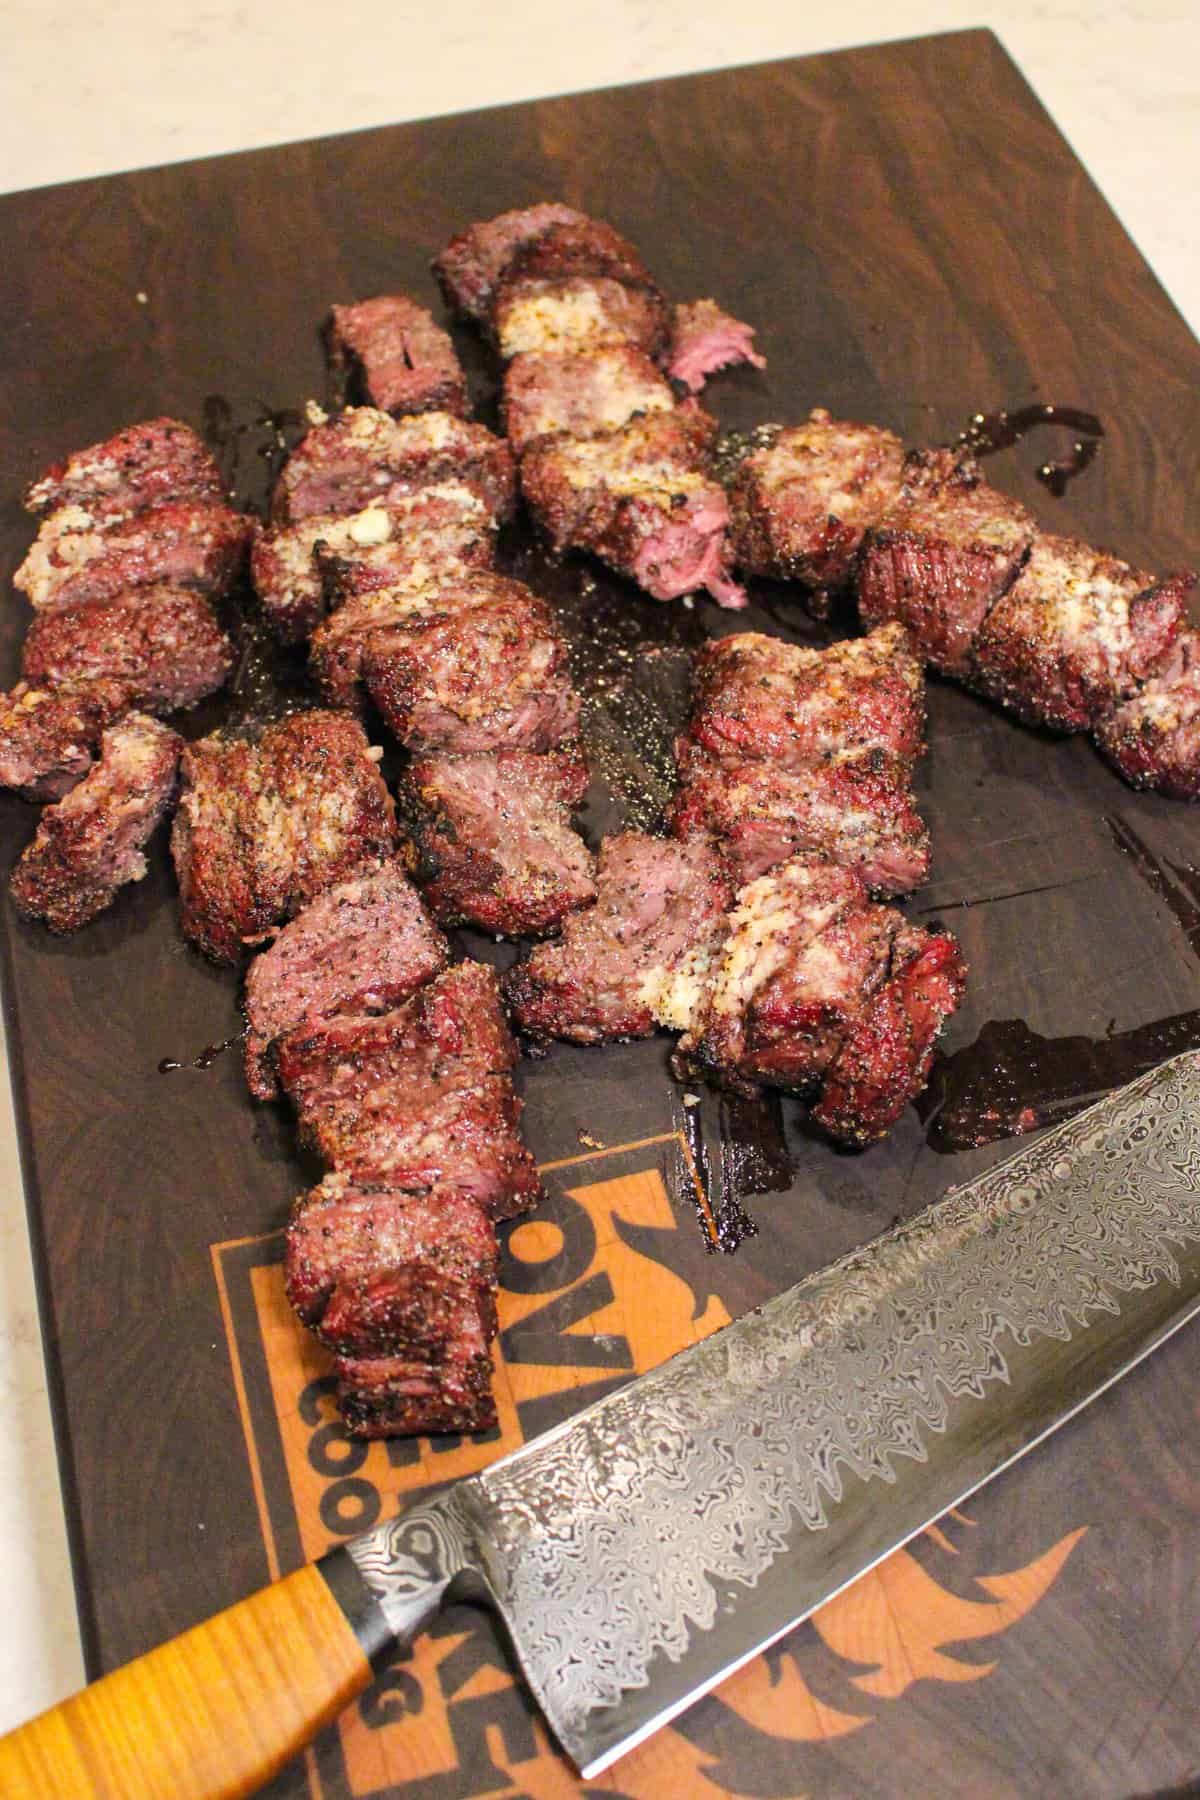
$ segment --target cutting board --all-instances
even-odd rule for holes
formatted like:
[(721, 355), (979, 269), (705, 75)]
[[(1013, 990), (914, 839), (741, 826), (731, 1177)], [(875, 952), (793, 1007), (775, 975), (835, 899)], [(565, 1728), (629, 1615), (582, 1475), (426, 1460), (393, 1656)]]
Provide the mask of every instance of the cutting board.
[[(794, 1103), (733, 1116), (710, 1096), (690, 1107), (668, 1077), (666, 1039), (596, 1051), (557, 1047), (519, 1075), (548, 1204), (506, 1235), (497, 1382), (502, 1426), (488, 1439), (352, 1445), (335, 1420), (328, 1367), (282, 1302), (279, 1232), (292, 1197), (311, 1180), (283, 1111), (250, 1105), (233, 1052), (203, 1071), (157, 1072), (237, 1030), (237, 982), (183, 946), (163, 841), (148, 878), (77, 939), (57, 943), (0, 910), (9, 1041), (85, 1643), (94, 1673), (119, 1663), (561, 1416), (978, 1172), (1010, 1148), (1015, 1125), (1059, 1116), (1200, 1034), (1200, 814), (1126, 789), (1083, 744), (1024, 731), (981, 702), (936, 683), (920, 793), (934, 832), (934, 877), (908, 910), (957, 931), (972, 965), (969, 997), (948, 1032), (929, 1103), (865, 1156), (839, 1154), (809, 1134)], [(1100, 457), (1059, 500), (1034, 475), (1053, 443), (1026, 441), (990, 466), (1052, 529), (1082, 533), (1155, 570), (1195, 557), (1195, 446), (1200, 440), (1200, 348), (993, 36), (973, 32), (473, 114), (14, 196), (0, 201), (10, 294), (1, 357), (4, 577), (30, 540), (18, 489), (51, 458), (160, 411), (208, 424), (243, 499), (258, 499), (302, 402), (327, 392), (318, 328), (330, 303), (397, 287), (434, 302), (428, 257), (466, 222), (545, 195), (615, 220), (675, 297), (711, 294), (756, 325), (769, 368), (718, 377), (706, 398), (729, 431), (802, 416), (815, 403), (926, 442), (952, 439), (974, 411), (1040, 400), (1091, 408), (1107, 430)], [(1051, 1442), (592, 1785), (599, 1795), (1132, 1795), (1178, 1784), (1200, 1765), (1200, 1475), (1195, 1332), (1186, 1332)], [(485, 1617), (458, 1609), (279, 1781), (276, 1796), (572, 1796), (581, 1787), (546, 1740)], [(689, 646), (737, 623), (818, 642), (787, 589), (760, 586), (749, 619), (652, 602), (583, 563), (550, 570), (518, 535), (509, 555), (559, 606), (578, 650), (596, 770), (587, 830), (648, 822), (663, 793), (663, 752)], [(0, 802), (5, 872), (32, 830), (31, 809)], [(460, 339), (485, 418), (496, 386), (482, 350)], [(0, 624), (6, 678), (28, 619), (14, 596)]]

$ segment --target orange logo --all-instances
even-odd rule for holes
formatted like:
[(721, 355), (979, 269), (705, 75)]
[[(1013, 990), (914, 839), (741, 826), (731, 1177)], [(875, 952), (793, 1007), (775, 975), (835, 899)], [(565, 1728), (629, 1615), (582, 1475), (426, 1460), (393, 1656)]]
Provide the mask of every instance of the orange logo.
[[(548, 1201), (535, 1218), (513, 1228), (504, 1249), (495, 1381), (500, 1426), (482, 1437), (358, 1443), (348, 1438), (338, 1420), (326, 1355), (293, 1317), (283, 1294), (281, 1235), (214, 1245), (212, 1252), (269, 1568), (276, 1576), (370, 1526), (422, 1491), (473, 1472), (606, 1391), (729, 1321), (719, 1298), (699, 1295), (670, 1265), (679, 1222), (653, 1158), (683, 1143), (669, 1135), (544, 1167)], [(647, 1800), (669, 1793), (800, 1795), (820, 1776), (802, 1752), (864, 1728), (918, 1679), (968, 1683), (985, 1678), (996, 1664), (957, 1658), (948, 1647), (992, 1637), (1024, 1617), (1053, 1583), (1082, 1532), (1076, 1530), (1024, 1569), (979, 1580), (987, 1599), (963, 1598), (934, 1578), (915, 1548), (899, 1551), (608, 1773), (591, 1792)], [(477, 1795), (543, 1800), (585, 1792), (551, 1744), (486, 1613), (459, 1607), (443, 1614), (434, 1631), (384, 1671), (371, 1690), (308, 1754), (312, 1795), (462, 1800)], [(847, 1671), (837, 1705), (813, 1689), (801, 1668), (801, 1638)], [(970, 1522), (955, 1514), (928, 1535), (927, 1547), (948, 1558)]]

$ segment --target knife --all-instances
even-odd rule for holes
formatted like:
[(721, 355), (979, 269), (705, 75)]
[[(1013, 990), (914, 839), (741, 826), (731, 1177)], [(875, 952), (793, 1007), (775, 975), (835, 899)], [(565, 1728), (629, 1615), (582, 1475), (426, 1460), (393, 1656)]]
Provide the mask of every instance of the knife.
[(370, 1682), (372, 1669), (416, 1635), (449, 1596), (497, 1608), (526, 1681), (561, 1744), (587, 1780), (1067, 1421), (1200, 1311), (1200, 1053), (1186, 1053), (1120, 1090), (917, 1215), (490, 1466), (137, 1660), (0, 1740), (0, 1793), (114, 1800), (231, 1800), (265, 1783)]

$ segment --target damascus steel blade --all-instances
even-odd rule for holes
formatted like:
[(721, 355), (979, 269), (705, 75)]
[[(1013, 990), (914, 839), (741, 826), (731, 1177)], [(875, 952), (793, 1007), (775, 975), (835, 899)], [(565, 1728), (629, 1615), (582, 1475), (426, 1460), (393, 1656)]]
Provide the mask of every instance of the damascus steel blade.
[(1123, 1089), (926, 1210), (457, 1487), (418, 1515), (401, 1516), (350, 1549), (399, 1622), (419, 1581), (449, 1582), (456, 1569), (502, 1613), (529, 1685), (559, 1739), (586, 1777), (594, 1775), (861, 1574), (1046, 1437), (1200, 1311), (1200, 1056), (1187, 1054)]

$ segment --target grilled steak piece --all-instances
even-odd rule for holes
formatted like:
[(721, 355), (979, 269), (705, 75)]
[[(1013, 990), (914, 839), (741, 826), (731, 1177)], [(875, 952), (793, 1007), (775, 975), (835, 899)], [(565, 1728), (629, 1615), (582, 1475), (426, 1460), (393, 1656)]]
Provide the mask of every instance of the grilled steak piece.
[(1113, 710), (1096, 728), (1096, 743), (1105, 757), (1133, 787), (1155, 790), (1175, 799), (1200, 800), (1200, 632), (1184, 630), (1160, 667), (1135, 695)]
[(253, 522), (221, 504), (188, 501), (167, 503), (131, 517), (105, 520), (86, 507), (68, 504), (46, 518), (33, 545), (12, 580), (36, 608), (113, 599), (131, 589), (160, 583), (193, 587), (216, 595), (226, 591), (242, 568)]
[(482, 1429), (494, 1422), (489, 1345), (495, 1333), (496, 1243), (492, 1226), (473, 1204), (459, 1195), (415, 1196), (380, 1186), (357, 1186), (334, 1174), (296, 1204), (288, 1233), (284, 1271), (289, 1297), (300, 1316), (337, 1355), (340, 1401), (350, 1430), (357, 1436)]
[(436, 600), (440, 584), (401, 581), (398, 585), (379, 588), (347, 600), (317, 627), (310, 642), (309, 665), (324, 700), (330, 706), (349, 711), (361, 711), (364, 701), (361, 685), (365, 655), (375, 633), (429, 612)]
[(466, 1194), (492, 1219), (508, 1218), (534, 1204), (540, 1193), (536, 1169), (518, 1131), (521, 1108), (508, 1075), (517, 1054), (503, 1016), (495, 973), (481, 964), (464, 964), (443, 973), (394, 1012), (363, 1018), (340, 1017), (301, 1027), (280, 1040), (277, 1057), (280, 1079), (298, 1113), (301, 1132), (330, 1166), (353, 1177), (411, 1191)]
[(838, 1142), (860, 1149), (884, 1137), (928, 1080), (936, 1037), (944, 1022), (961, 1002), (968, 970), (958, 945), (950, 935), (933, 933), (907, 924), (901, 925), (892, 942), (891, 966), (887, 980), (876, 990), (850, 1028), (826, 1073), (822, 1093), (810, 1117)]
[(547, 604), (522, 584), (494, 574), (482, 573), (439, 587), (428, 608), (371, 633), (362, 660), (362, 677), (384, 720), (401, 742), (415, 749), (470, 755), (513, 748), (543, 753), (578, 735), (579, 698), (572, 685), (566, 647)]
[(98, 509), (110, 516), (136, 513), (173, 501), (221, 501), (225, 496), (219, 469), (204, 443), (188, 425), (170, 418), (159, 418), (129, 426), (108, 440), (76, 452), (52, 466), (26, 490), (25, 505), (30, 512), (45, 513), (67, 506)]
[(1187, 574), (1163, 582), (1079, 541), (1047, 534), (1036, 537), (1025, 565), (1011, 589), (993, 606), (973, 644), (972, 681), (1025, 721), (1069, 732), (1091, 729), (1120, 701), (1130, 695), (1167, 653), (1185, 619), (1185, 598), (1193, 579)]
[(148, 867), (142, 850), (167, 811), (175, 789), (181, 742), (176, 733), (144, 714), (130, 713), (102, 733), (99, 761), (61, 801), (44, 809), (35, 836), (16, 863), (10, 887), (15, 904), (26, 918), (42, 920), (53, 932), (66, 934), (83, 927), (108, 907), (123, 884), (142, 879)]
[(233, 646), (218, 622), (210, 599), (193, 589), (153, 584), (104, 601), (45, 610), (33, 620), (23, 648), (22, 671), (28, 681), (55, 688), (80, 680), (119, 682), (133, 705), (159, 713), (189, 707), (223, 687), (233, 667)]
[(908, 893), (928, 879), (930, 835), (912, 799), (909, 763), (880, 750), (834, 755), (797, 773), (764, 760), (722, 764), (685, 746), (685, 774), (669, 813), (669, 828), (680, 837), (705, 834), (721, 847), (739, 883), (748, 882), (798, 853), (812, 853), (840, 866), (855, 869), (872, 892), (888, 896)]
[(679, 842), (633, 832), (605, 839), (599, 853), (595, 904), (565, 920), (561, 941), (540, 946), (504, 978), (506, 995), (520, 1028), (534, 1037), (561, 1037), (584, 1043), (649, 1036), (659, 1024), (679, 1025), (688, 1018), (697, 993), (697, 973), (722, 937), (733, 885), (719, 856), (701, 839)]
[(496, 295), (492, 318), (494, 339), (505, 362), (518, 354), (594, 350), (609, 345), (627, 345), (654, 357), (661, 349), (666, 338), (668, 310), (664, 298), (653, 288), (629, 285), (612, 278), (581, 274), (553, 277), (526, 275), (505, 277)]
[(405, 295), (382, 295), (349, 305), (332, 306), (328, 334), (331, 361), (336, 368), (348, 369), (358, 377), (362, 399), (386, 411), (408, 415), (436, 410), (462, 416), (469, 410), (466, 380), (449, 335), (435, 323), (429, 311)]
[(247, 1084), (255, 1098), (269, 1099), (277, 1092), (271, 1045), (286, 1032), (340, 1015), (360, 1016), (392, 1008), (436, 975), (448, 961), (448, 944), (432, 924), (414, 887), (397, 863), (389, 862), (327, 889), (278, 933), (270, 947), (252, 960), (246, 979), (244, 1003), (247, 1025), (245, 1060)]
[(751, 573), (798, 581), (813, 589), (833, 589), (844, 583), (852, 572), (863, 536), (899, 498), (903, 449), (900, 439), (881, 427), (834, 420), (826, 410), (814, 408), (805, 424), (782, 431), (771, 446), (751, 453), (739, 464), (729, 488), (733, 556), (738, 567)]
[(862, 879), (852, 871), (798, 857), (742, 888), (728, 922), (728, 933), (714, 957), (676, 1058), (680, 1070), (701, 1072), (735, 1090), (750, 1091), (760, 1082), (804, 1093), (813, 1087), (834, 1057), (849, 1026), (888, 974), (892, 939), (904, 921), (897, 911), (870, 903)]
[(445, 483), (386, 504), (376, 502), (350, 515), (316, 514), (299, 524), (259, 530), (252, 553), (250, 574), (264, 611), (278, 638), (292, 643), (310, 635), (325, 613), (327, 598), (408, 580), (424, 580), (440, 569), (491, 565), (495, 522), (480, 497), (460, 483)]
[(911, 762), (922, 752), (925, 708), (923, 670), (904, 628), (889, 624), (860, 639), (840, 641), (823, 650), (789, 644), (757, 633), (742, 633), (704, 644), (695, 659), (695, 702), (687, 736), (696, 748), (722, 763), (765, 762), (779, 769), (799, 771), (827, 758), (854, 751), (879, 751)]
[(516, 246), (499, 281), (492, 306), (499, 306), (504, 291), (513, 283), (528, 280), (562, 280), (576, 276), (615, 281), (627, 286), (657, 291), (653, 279), (634, 246), (606, 221), (581, 216), (548, 222), (545, 228)]
[(576, 747), (565, 747), (543, 755), (516, 749), (468, 756), (423, 755), (415, 758), (408, 773), (408, 791), (414, 810), (413, 828), (423, 854), (418, 876), (434, 916), (446, 924), (471, 924), (500, 935), (541, 935), (557, 928), (566, 916), (592, 899), (595, 892), (592, 857), (570, 822), (571, 809), (581, 803), (589, 780), (586, 765)]
[(272, 500), (275, 521), (294, 524), (313, 516), (354, 514), (376, 502), (386, 506), (403, 497), (448, 481), (462, 483), (477, 493), (497, 521), (509, 517), (515, 502), (515, 471), (510, 447), (483, 427), (439, 411), (397, 420), (375, 407), (351, 408), (314, 428), (301, 440), (284, 466)]
[(433, 270), (448, 304), (457, 312), (479, 322), (487, 321), (496, 285), (520, 249), (556, 223), (587, 223), (586, 215), (561, 203), (540, 203), (528, 208), (508, 211), (488, 221), (473, 224), (449, 242), (433, 263)]
[[(285, 1279), (288, 1299), (301, 1321), (332, 1349), (343, 1353), (397, 1353), (420, 1347), (435, 1352), (441, 1339), (435, 1312), (425, 1319), (408, 1310), (388, 1320), (380, 1310), (381, 1280), (422, 1268), (457, 1286), (474, 1289), (481, 1299), (491, 1299), (497, 1278), (498, 1252), (493, 1224), (470, 1200), (460, 1194), (417, 1195), (383, 1186), (357, 1186), (342, 1174), (333, 1174), (296, 1202), (286, 1234)], [(373, 1315), (370, 1342), (362, 1342), (363, 1314)]]
[(130, 708), (126, 689), (113, 681), (79, 680), (50, 689), (22, 681), (7, 694), (0, 695), (0, 786), (17, 790), (25, 799), (43, 801), (62, 799), (87, 773), (104, 729)]
[(654, 598), (665, 601), (704, 587), (724, 607), (743, 607), (745, 596), (728, 575), (725, 531), (729, 512), (724, 492), (709, 473), (709, 457), (717, 426), (710, 416), (690, 404), (674, 411), (640, 416), (615, 432), (583, 440), (561, 437), (538, 440), (527, 449), (521, 465), (521, 487), (533, 515), (557, 554), (571, 548), (588, 550), (636, 582)]
[(922, 657), (942, 673), (962, 676), (969, 672), (971, 647), (992, 606), (1012, 586), (1025, 561), (1036, 532), (1035, 522), (1023, 505), (983, 483), (976, 460), (964, 451), (914, 451), (904, 460), (901, 499), (868, 533), (862, 545), (857, 582), (860, 615), (869, 626), (896, 619), (907, 626)]
[(638, 414), (671, 411), (676, 404), (670, 385), (648, 356), (628, 344), (614, 344), (587, 351), (529, 351), (515, 356), (505, 372), (503, 398), (504, 430), (519, 456), (535, 438), (562, 432), (572, 437), (588, 437), (618, 429)]
[(319, 710), (290, 716), (268, 727), (257, 742), (215, 734), (188, 746), (184, 753), (182, 790), (172, 836), (172, 850), (180, 892), (184, 935), (216, 961), (235, 961), (244, 945), (260, 940), (273, 926), (294, 915), (323, 890), (390, 855), (395, 845), (395, 810), (361, 726), (344, 714)]
[(667, 372), (695, 394), (702, 389), (709, 375), (728, 366), (745, 363), (759, 369), (766, 368), (766, 359), (753, 348), (755, 329), (724, 312), (711, 297), (678, 304), (673, 309), (670, 341), (666, 359)]

